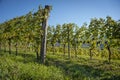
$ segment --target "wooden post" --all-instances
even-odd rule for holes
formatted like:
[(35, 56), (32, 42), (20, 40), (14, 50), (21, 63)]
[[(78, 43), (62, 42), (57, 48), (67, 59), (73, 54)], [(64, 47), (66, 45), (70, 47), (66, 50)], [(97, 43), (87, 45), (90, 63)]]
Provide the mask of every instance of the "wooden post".
[(45, 62), (46, 53), (46, 49), (47, 37), (47, 32), (48, 24), (48, 20), (50, 9), (51, 8), (48, 4), (47, 6), (46, 4), (45, 9), (42, 10), (44, 10), (43, 13), (44, 18), (43, 19), (42, 25), (43, 35), (41, 37), (41, 44), (40, 57), (40, 62), (44, 64)]

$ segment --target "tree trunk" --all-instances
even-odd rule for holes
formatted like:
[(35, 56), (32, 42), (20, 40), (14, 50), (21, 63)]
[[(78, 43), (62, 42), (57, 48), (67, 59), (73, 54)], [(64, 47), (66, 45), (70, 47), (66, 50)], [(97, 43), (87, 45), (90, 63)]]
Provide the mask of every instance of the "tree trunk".
[(4, 52), (6, 52), (6, 44), (4, 44)]
[(64, 46), (64, 51), (63, 49), (64, 53), (64, 57), (65, 55), (65, 48), (66, 44), (62, 45)]
[(53, 54), (54, 56), (55, 52), (55, 48), (54, 44), (52, 44)]
[(38, 46), (35, 51), (36, 53), (37, 60), (39, 60), (38, 48)]
[(47, 26), (48, 28), (47, 23), (47, 19), (45, 19), (42, 24), (43, 33), (41, 43), (41, 49), (40, 53), (41, 51), (40, 56), (40, 61), (41, 63), (45, 63), (46, 52), (46, 48), (47, 36)]
[(90, 49), (90, 60), (92, 60), (92, 49)]
[(68, 41), (68, 58), (70, 58), (70, 43)]
[(109, 64), (111, 60), (111, 51), (110, 46), (106, 40), (105, 44), (106, 43), (109, 54), (109, 59), (108, 57)]
[(18, 46), (17, 41), (15, 45), (16, 51), (16, 57), (18, 54)]
[(0, 43), (0, 52), (1, 50), (1, 41)]
[(39, 60), (39, 56), (38, 51), (37, 49), (36, 54), (37, 60)]
[(77, 57), (77, 46), (75, 46), (75, 57)]
[(109, 54), (109, 58), (108, 59), (110, 64), (111, 58), (111, 53), (110, 46), (107, 46), (107, 47)]
[(11, 54), (11, 39), (7, 39), (9, 40), (8, 45), (9, 43), (9, 54)]

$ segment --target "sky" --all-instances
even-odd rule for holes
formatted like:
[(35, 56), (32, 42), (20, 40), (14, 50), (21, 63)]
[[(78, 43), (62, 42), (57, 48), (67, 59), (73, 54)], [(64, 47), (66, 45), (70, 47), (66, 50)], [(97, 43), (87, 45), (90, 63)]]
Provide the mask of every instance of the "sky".
[(0, 0), (0, 23), (1, 23), (10, 19), (27, 14), (29, 11), (33, 11), (34, 12), (38, 10), (38, 6), (41, 5), (44, 7), (46, 5), (52, 5), (53, 9), (51, 10), (50, 15), (48, 22), (48, 24), (52, 26), (52, 25), (56, 26), (57, 24), (61, 24), (61, 25), (65, 23), (74, 23), (78, 25), (78, 26), (82, 26), (82, 24), (86, 22), (88, 25), (92, 17), (93, 18), (106, 18), (106, 16), (111, 16), (115, 21), (120, 20), (120, 0)]

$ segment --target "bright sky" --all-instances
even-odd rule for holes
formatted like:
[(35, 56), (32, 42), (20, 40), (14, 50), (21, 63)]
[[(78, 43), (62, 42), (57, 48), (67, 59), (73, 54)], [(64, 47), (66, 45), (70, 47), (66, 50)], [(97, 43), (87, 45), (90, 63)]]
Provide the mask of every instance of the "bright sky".
[(79, 26), (80, 26), (85, 22), (87, 22), (89, 24), (91, 18), (95, 18), (93, 17), (100, 18), (100, 17), (104, 18), (109, 15), (110, 16), (115, 20), (119, 20), (120, 18), (120, 0), (0, 0), (0, 23), (1, 23), (5, 21), (13, 18), (19, 16), (27, 14), (30, 11), (35, 11), (37, 10), (39, 5), (41, 4), (43, 6), (47, 4), (53, 6), (53, 8), (50, 14), (49, 23), (49, 25), (53, 25), (56, 26), (58, 24), (68, 23), (70, 22), (75, 23)]

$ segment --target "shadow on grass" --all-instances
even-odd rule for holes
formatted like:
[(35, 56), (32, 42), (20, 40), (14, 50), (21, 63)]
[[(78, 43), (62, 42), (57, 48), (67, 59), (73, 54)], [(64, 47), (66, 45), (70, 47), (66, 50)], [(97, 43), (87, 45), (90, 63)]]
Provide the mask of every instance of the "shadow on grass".
[[(75, 63), (75, 62), (70, 60), (70, 59), (65, 58), (61, 59), (59, 59), (55, 57), (55, 59), (52, 55), (52, 57), (48, 56), (46, 61), (46, 65), (48, 66), (53, 65), (63, 70), (64, 74), (70, 78), (72, 80), (85, 80), (83, 79), (87, 80), (85, 79), (90, 80), (119, 80), (120, 78), (119, 74), (118, 76), (116, 75), (113, 76), (111, 73), (107, 73), (103, 70), (98, 68), (96, 68), (91, 65), (83, 64)], [(85, 60), (86, 62), (86, 59), (82, 59)]]
[(17, 56), (15, 51), (11, 51), (11, 54), (9, 54), (9, 51), (7, 51), (1, 50), (0, 52), (0, 56), (8, 55), (12, 57), (15, 57), (15, 61), (20, 62), (26, 63), (33, 62), (37, 62), (36, 56), (35, 55), (30, 53), (18, 52)]

